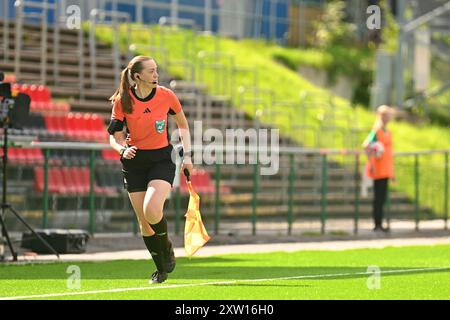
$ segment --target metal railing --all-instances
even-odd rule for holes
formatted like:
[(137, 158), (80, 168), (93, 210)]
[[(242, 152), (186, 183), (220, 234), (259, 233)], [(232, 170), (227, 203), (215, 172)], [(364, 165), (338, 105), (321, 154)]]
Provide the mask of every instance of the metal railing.
[(155, 42), (155, 38), (152, 33), (152, 31), (150, 27), (146, 25), (136, 25), (132, 24), (130, 27), (130, 32), (136, 32), (136, 31), (140, 32), (149, 33), (148, 43), (138, 43), (134, 42), (130, 44), (129, 51), (135, 56), (139, 50), (147, 50), (151, 53), (150, 56), (160, 62), (164, 67), (168, 65), (166, 60), (169, 56), (169, 51), (163, 44), (161, 36), (157, 45)]
[[(160, 41), (164, 46), (165, 42), (165, 38), (167, 30), (171, 27), (184, 27), (189, 29), (192, 33), (191, 38), (187, 33), (182, 41), (183, 52), (184, 56), (181, 60), (170, 59), (170, 56), (167, 57), (166, 64), (167, 68), (174, 65), (180, 65), (186, 69), (187, 80), (194, 81), (196, 80), (195, 68), (195, 64), (196, 40), (198, 31), (197, 26), (194, 20), (190, 19), (183, 19), (163, 16), (159, 19), (160, 31)], [(170, 49), (166, 51), (170, 53)]]
[[(47, 63), (48, 55), (47, 50), (48, 52), (48, 15), (50, 10), (53, 10), (55, 19), (54, 24), (54, 33), (53, 33), (55, 44), (59, 37), (59, 23), (58, 19), (59, 15), (58, 2), (53, 3), (41, 2), (36, 2), (19, 0), (15, 2), (15, 15), (16, 19), (15, 30), (15, 41), (14, 64), (14, 72), (17, 79), (20, 79), (21, 69), (21, 63), (23, 36), (23, 28), (24, 18), (29, 17), (41, 19), (41, 32), (40, 55), (41, 59), (40, 80), (41, 84), (47, 84), (47, 73), (48, 67)], [(23, 10), (27, 7), (41, 10), (39, 12), (28, 13)], [(54, 57), (55, 64), (58, 60), (57, 46), (53, 49)], [(56, 78), (58, 70), (55, 67), (53, 71)]]
[[(324, 150), (288, 147), (279, 147), (281, 173), (276, 176), (261, 176), (260, 171), (262, 166), (258, 161), (258, 148), (248, 147), (241, 149), (233, 146), (232, 151), (241, 151), (250, 156), (252, 153), (256, 158), (257, 162), (237, 166), (224, 163), (224, 153), (232, 150), (224, 147), (216, 147), (217, 162), (211, 166), (214, 177), (214, 195), (204, 197), (202, 209), (208, 222), (213, 218), (214, 233), (219, 234), (222, 222), (233, 219), (233, 215), (223, 213), (231, 203), (227, 204), (227, 198), (244, 195), (239, 191), (233, 191), (228, 195), (222, 194), (221, 189), (225, 172), (230, 175), (230, 170), (247, 170), (248, 180), (239, 175), (238, 189), (245, 180), (250, 191), (249, 198), (242, 203), (252, 207), (243, 218), (249, 220), (252, 234), (257, 234), (259, 222), (267, 219), (260, 213), (276, 205), (277, 210), (271, 217), (278, 219), (285, 219), (288, 234), (299, 231), (296, 224), (305, 219), (319, 221), (321, 234), (327, 233), (328, 228), (327, 223), (331, 218), (342, 219), (334, 210), (330, 211), (330, 201), (346, 201), (342, 208), (353, 221), (352, 230), (354, 234), (358, 234), (360, 227), (359, 222), (362, 217), (367, 218), (367, 214), (362, 215), (362, 201), (361, 188), (362, 166), (365, 156), (363, 152), (352, 150)], [(443, 220), (443, 230), (448, 230), (449, 200), (449, 158), (450, 150), (435, 150), (416, 152), (395, 152), (395, 159), (404, 171), (398, 170), (397, 180), (405, 185), (394, 187), (395, 192), (389, 192), (385, 215), (389, 226), (393, 217), (398, 216), (414, 221), (416, 231), (420, 231), (420, 224), (428, 207), (432, 207), (434, 214), (428, 218)], [(44, 181), (42, 225), (45, 229), (49, 224), (49, 196), (48, 179), (50, 150), (59, 149), (89, 150), (90, 190), (88, 195), (89, 203), (89, 232), (94, 233), (97, 229), (95, 222), (98, 210), (95, 203), (96, 195), (94, 189), (97, 152), (111, 147), (105, 144), (34, 142), (31, 147), (44, 149)], [(171, 215), (175, 222), (175, 233), (180, 234), (183, 211), (184, 196), (181, 195), (179, 183), (175, 182), (172, 196), (173, 210)], [(401, 192), (403, 199), (408, 194), (408, 203), (393, 203), (392, 194), (397, 200)], [(203, 147), (193, 146), (194, 153), (203, 151)], [(273, 197), (274, 204), (267, 200), (260, 202), (267, 197)], [(137, 232), (135, 221), (129, 220), (133, 225), (133, 232)], [(212, 210), (208, 209), (207, 203), (213, 205)], [(287, 179), (279, 178), (286, 173)], [(116, 174), (121, 174), (118, 166)], [(309, 175), (311, 180), (304, 180)], [(404, 160), (411, 162), (408, 166)], [(340, 180), (344, 175), (348, 178)], [(306, 203), (313, 201), (313, 205)], [(399, 209), (399, 214), (394, 213)]]
[(405, 10), (407, 3), (404, 1), (398, 1), (397, 5), (398, 7), (396, 11), (402, 13), (398, 15), (398, 22), (400, 26), (398, 37), (398, 46), (395, 61), (396, 66), (395, 73), (396, 105), (402, 108), (404, 107), (406, 92), (405, 73), (412, 67), (406, 56), (405, 58), (405, 53), (412, 49), (408, 48), (412, 41), (408, 41), (408, 37), (409, 37), (422, 26), (428, 26), (434, 20), (450, 11), (450, 1), (445, 3), (431, 11), (411, 21), (405, 21)]
[(130, 58), (129, 43), (131, 34), (129, 24), (131, 20), (129, 14), (116, 11), (108, 11), (93, 9), (90, 14), (90, 21), (89, 44), (90, 49), (91, 77), (91, 85), (95, 87), (96, 85), (96, 62), (98, 58), (96, 51), (97, 44), (96, 29), (99, 25), (111, 25), (113, 29), (113, 38), (112, 55), (114, 67), (113, 71), (116, 87), (120, 85), (121, 63), (120, 36), (120, 31), (119, 27), (120, 23), (125, 23), (127, 30), (125, 39), (126, 43), (127, 59), (128, 61)]
[(9, 6), (8, 1), (3, 1), (3, 48), (4, 62), (6, 62), (9, 58)]

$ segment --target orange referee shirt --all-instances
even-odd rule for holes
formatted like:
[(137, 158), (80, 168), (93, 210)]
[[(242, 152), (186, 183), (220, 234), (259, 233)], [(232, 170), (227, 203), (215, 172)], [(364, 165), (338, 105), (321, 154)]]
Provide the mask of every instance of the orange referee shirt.
[(366, 165), (366, 175), (372, 179), (394, 178), (394, 164), (392, 142), (392, 137), (391, 132), (387, 130), (379, 129), (376, 133), (374, 141), (377, 141), (382, 143), (384, 147), (384, 151), (380, 158), (372, 157), (369, 160)]
[(181, 104), (173, 91), (163, 86), (158, 86), (145, 98), (139, 98), (136, 93), (134, 88), (130, 88), (130, 95), (134, 103), (132, 107), (134, 111), (130, 114), (125, 114), (122, 109), (121, 100), (117, 99), (113, 104), (111, 120), (126, 121), (127, 131), (127, 144), (131, 146), (135, 146), (139, 149), (159, 149), (169, 145), (169, 134), (167, 130), (168, 114), (178, 114), (182, 109)]

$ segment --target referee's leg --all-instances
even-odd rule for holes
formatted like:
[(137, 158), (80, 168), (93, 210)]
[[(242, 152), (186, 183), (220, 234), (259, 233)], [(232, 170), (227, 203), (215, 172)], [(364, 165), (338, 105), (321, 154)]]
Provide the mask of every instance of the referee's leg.
[(141, 192), (136, 192), (128, 193), (131, 203), (136, 215), (140, 229), (141, 235), (144, 237), (146, 237), (154, 235), (154, 231), (151, 228), (147, 221), (146, 221), (143, 208), (144, 200), (146, 193), (145, 191)]
[(168, 232), (167, 221), (163, 214), (164, 204), (171, 190), (171, 184), (165, 180), (155, 179), (149, 182), (144, 201), (144, 213), (145, 217), (161, 242), (161, 245), (163, 249), (163, 253), (165, 260), (165, 270), (169, 273), (173, 271), (175, 267), (175, 258), (173, 246), (168, 236)]
[(128, 193), (131, 202), (134, 210), (136, 214), (140, 229), (142, 237), (147, 248), (153, 260), (158, 271), (165, 272), (164, 261), (161, 254), (161, 246), (159, 238), (155, 234), (155, 233), (148, 223), (145, 218), (143, 206), (146, 193), (145, 191), (141, 192), (136, 192)]
[(143, 205), (144, 213), (146, 219), (151, 225), (156, 224), (162, 220), (163, 216), (163, 210), (164, 204), (171, 190), (171, 186), (169, 182), (162, 180), (153, 180), (149, 182)]

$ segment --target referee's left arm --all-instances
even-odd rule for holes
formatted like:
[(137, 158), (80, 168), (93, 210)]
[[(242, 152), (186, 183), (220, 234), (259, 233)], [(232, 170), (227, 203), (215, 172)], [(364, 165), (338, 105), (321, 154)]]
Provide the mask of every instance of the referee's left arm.
[(179, 130), (182, 143), (184, 152), (192, 151), (191, 150), (191, 141), (188, 122), (183, 111), (182, 110), (173, 116)]
[(191, 145), (191, 140), (188, 122), (182, 109), (181, 111), (177, 113), (173, 116), (176, 123), (178, 127), (180, 135), (183, 148), (183, 167), (188, 169), (189, 172), (192, 173), (193, 167), (191, 159), (192, 152)]

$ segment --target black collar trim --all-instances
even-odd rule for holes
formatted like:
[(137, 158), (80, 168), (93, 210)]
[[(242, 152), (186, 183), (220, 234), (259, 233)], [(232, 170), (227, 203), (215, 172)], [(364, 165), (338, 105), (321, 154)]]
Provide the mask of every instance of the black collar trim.
[(156, 92), (156, 87), (152, 89), (152, 90), (148, 96), (144, 98), (140, 98), (137, 94), (134, 87), (131, 87), (131, 91), (136, 99), (142, 102), (147, 102), (149, 101), (155, 96)]

